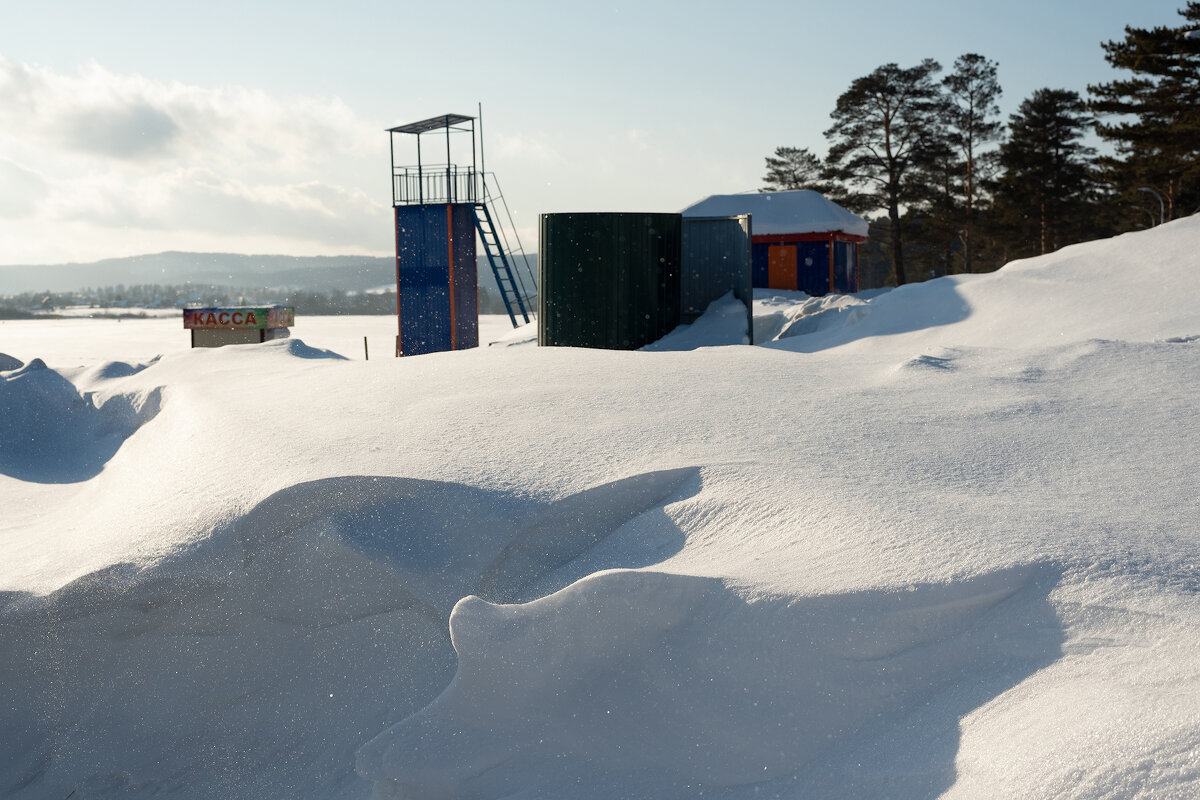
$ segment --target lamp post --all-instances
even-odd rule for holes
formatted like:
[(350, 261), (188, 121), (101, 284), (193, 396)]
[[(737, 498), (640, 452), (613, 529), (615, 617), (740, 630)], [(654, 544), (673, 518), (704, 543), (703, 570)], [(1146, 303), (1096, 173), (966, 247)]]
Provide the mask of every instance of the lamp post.
[(1165, 205), (1163, 196), (1156, 190), (1150, 187), (1139, 187), (1138, 191), (1146, 192), (1155, 196), (1158, 200), (1160, 207), (1160, 220), (1159, 224), (1165, 223)]

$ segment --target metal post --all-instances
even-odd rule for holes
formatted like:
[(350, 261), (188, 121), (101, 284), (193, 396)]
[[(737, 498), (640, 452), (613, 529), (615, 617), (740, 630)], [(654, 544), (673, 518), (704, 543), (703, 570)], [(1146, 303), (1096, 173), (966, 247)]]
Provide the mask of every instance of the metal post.
[(837, 293), (835, 279), (835, 255), (834, 250), (835, 238), (835, 234), (831, 233), (829, 236), (828, 247), (828, 261), (829, 283), (828, 294), (832, 294)]
[(1165, 205), (1163, 196), (1156, 190), (1150, 187), (1139, 187), (1138, 191), (1146, 192), (1152, 194), (1157, 198), (1160, 205), (1160, 219), (1159, 224), (1165, 223)]
[(421, 152), (420, 142), (421, 140), (421, 134), (417, 132), (416, 136), (417, 140), (418, 172), (418, 187), (419, 203), (424, 205), (423, 188), (423, 174)]
[[(483, 171), (484, 167), (482, 110), (481, 103), (478, 103), (479, 138), (478, 142), (479, 154), (479, 159), (478, 168), (480, 192), (478, 197), (473, 199), (477, 202), (486, 202), (487, 197), (486, 186), (486, 176)], [(473, 173), (476, 172), (476, 166), (475, 155), (476, 149), (475, 124), (472, 120), (472, 165)]]
[(446, 148), (446, 157), (447, 163), (446, 168), (447, 202), (451, 203), (455, 202), (455, 194), (451, 180), (451, 159), (450, 136), (450, 126), (448, 120), (445, 128)]

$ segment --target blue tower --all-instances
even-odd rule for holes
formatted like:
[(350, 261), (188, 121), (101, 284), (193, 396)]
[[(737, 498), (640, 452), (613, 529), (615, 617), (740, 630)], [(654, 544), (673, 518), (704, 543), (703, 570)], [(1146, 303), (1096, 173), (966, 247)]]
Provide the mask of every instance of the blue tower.
[[(412, 355), (478, 347), (478, 285), (477, 234), (514, 327), (530, 320), (529, 310), (535, 297), (518, 271), (518, 263), (525, 268), (532, 285), (532, 271), (521, 248), (512, 219), (494, 178), (482, 170), (482, 142), (476, 139), (476, 117), (447, 114), (389, 129), (395, 230), (398, 328), (397, 355)], [(421, 136), (430, 133), (444, 133), (446, 162), (429, 164), (423, 160)], [(416, 165), (396, 164), (396, 134), (416, 136)], [(470, 161), (459, 165), (453, 158), (451, 134), (470, 134)], [(501, 209), (507, 218), (508, 228), (499, 225)]]

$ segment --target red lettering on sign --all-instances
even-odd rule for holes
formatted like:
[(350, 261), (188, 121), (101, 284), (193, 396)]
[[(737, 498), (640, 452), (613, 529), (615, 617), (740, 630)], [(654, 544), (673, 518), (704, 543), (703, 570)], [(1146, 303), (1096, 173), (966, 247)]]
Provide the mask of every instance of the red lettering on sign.
[(184, 309), (184, 327), (194, 329), (238, 329), (277, 328), (288, 327), (294, 323), (294, 313), (292, 307), (279, 307), (268, 308)]

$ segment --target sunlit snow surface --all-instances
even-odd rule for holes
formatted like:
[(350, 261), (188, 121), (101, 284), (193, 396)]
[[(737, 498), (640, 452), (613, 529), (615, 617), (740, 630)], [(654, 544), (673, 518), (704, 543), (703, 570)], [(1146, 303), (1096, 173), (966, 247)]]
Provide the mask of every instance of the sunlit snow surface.
[(192, 352), (178, 320), (2, 322), (0, 326), (0, 662), (0, 797), (473, 798), (1186, 798), (1200, 794), (1200, 424), (1200, 219), (1192, 219), (1010, 265), (994, 275), (957, 277), (854, 297), (758, 291), (753, 338), (729, 299), (643, 353), (533, 347), (532, 330), (489, 319), (478, 351), (390, 359), (394, 319), (299, 320), (291, 341)]

